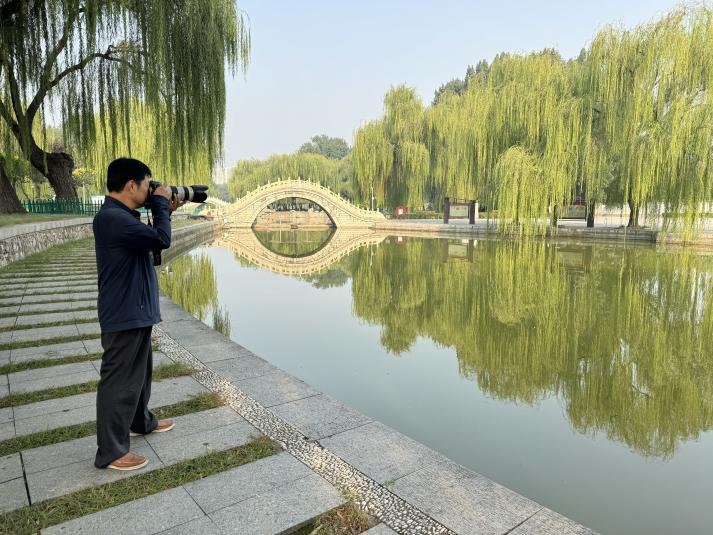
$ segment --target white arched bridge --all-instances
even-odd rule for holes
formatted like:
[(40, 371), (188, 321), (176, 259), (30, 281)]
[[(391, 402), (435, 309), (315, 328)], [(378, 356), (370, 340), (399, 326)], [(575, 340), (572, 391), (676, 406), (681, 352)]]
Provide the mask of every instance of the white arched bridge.
[(318, 183), (310, 181), (297, 179), (289, 179), (264, 184), (233, 203), (219, 206), (219, 213), (225, 228), (251, 228), (259, 214), (269, 205), (281, 199), (293, 197), (309, 200), (319, 205), (326, 212), (336, 228), (367, 228), (378, 222), (386, 221), (384, 215), (378, 212), (362, 209), (348, 202), (332, 191)]

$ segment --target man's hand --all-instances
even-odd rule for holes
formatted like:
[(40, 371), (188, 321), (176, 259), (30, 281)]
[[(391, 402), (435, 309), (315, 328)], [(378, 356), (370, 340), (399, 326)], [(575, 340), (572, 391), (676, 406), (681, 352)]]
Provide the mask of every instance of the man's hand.
[(161, 184), (153, 193), (153, 195), (158, 195), (163, 197), (170, 201), (171, 201), (172, 193), (168, 186), (164, 184)]
[(177, 195), (178, 194), (173, 194), (170, 199), (169, 202), (169, 212), (173, 212), (174, 211), (181, 206), (185, 204), (185, 201), (180, 201)]

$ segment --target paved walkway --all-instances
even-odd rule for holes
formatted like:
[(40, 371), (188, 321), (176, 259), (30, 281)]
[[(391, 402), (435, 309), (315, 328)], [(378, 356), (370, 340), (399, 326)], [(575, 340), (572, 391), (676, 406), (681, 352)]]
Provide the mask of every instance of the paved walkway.
[[(200, 393), (217, 392), (228, 402), (224, 406), (176, 417), (176, 428), (169, 433), (132, 439), (132, 448), (151, 460), (146, 470), (122, 473), (93, 468), (94, 435), (29, 449), (0, 458), (0, 512), (6, 512), (94, 486), (136, 476), (189, 459), (239, 446), (262, 434), (280, 443), (283, 452), (140, 499), (43, 529), (42, 534), (111, 534), (119, 532), (138, 534), (275, 534), (292, 530), (351, 499), (382, 522), (367, 532), (372, 535), (400, 533), (448, 533), (581, 534), (593, 532), (455, 463), (440, 454), (320, 392), (206, 326), (164, 296), (161, 300), (163, 322), (155, 331), (155, 366), (178, 361), (196, 368), (196, 374), (154, 382), (152, 407), (171, 405)], [(29, 260), (0, 271), (0, 362), (0, 366), (42, 362), (43, 367), (13, 371), (0, 376), (0, 398), (12, 394), (21, 395), (96, 381), (100, 364), (93, 251), (84, 241), (39, 265)], [(95, 393), (89, 392), (0, 409), (0, 441), (93, 421), (95, 414)], [(59, 359), (82, 357), (83, 362), (68, 362)]]

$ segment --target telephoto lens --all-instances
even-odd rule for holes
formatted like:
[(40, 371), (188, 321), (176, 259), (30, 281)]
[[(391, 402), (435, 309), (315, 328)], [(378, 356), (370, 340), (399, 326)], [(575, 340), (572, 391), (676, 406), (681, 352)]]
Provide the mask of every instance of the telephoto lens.
[[(171, 191), (181, 202), (190, 202), (201, 203), (205, 202), (208, 196), (207, 189), (208, 191), (208, 186), (204, 185), (193, 185), (189, 186), (167, 186)], [(157, 181), (150, 181), (150, 194), (153, 194), (156, 188), (160, 187), (161, 183)]]

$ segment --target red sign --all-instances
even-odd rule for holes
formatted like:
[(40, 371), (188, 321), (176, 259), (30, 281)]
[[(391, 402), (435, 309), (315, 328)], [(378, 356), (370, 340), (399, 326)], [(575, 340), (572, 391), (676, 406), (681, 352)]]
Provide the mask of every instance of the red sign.
[(395, 215), (398, 216), (403, 216), (408, 214), (408, 207), (400, 206), (399, 206), (395, 208)]

